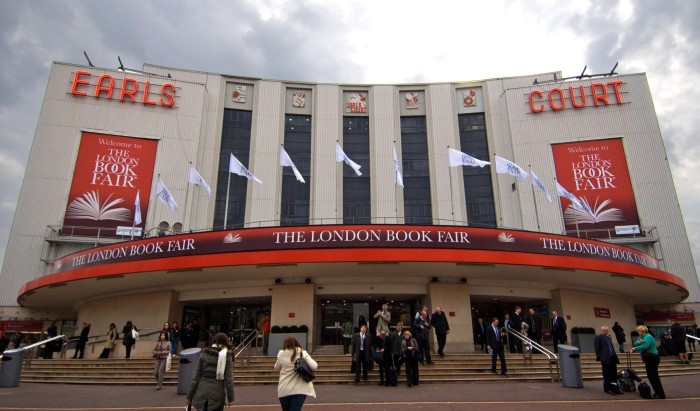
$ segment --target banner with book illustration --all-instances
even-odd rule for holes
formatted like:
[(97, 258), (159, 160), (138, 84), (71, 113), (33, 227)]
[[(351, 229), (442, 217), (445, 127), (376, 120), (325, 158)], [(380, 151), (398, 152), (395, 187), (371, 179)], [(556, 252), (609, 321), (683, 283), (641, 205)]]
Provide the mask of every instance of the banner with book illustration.
[[(557, 181), (562, 187), (578, 199), (578, 203), (564, 197), (560, 199), (567, 234), (574, 235), (586, 232), (592, 237), (617, 235), (615, 227), (636, 227), (638, 232), (639, 218), (621, 137), (608, 139), (556, 144), (552, 145)], [(617, 230), (622, 235), (623, 231)]]
[[(76, 162), (61, 234), (66, 235), (117, 237), (117, 227), (144, 227), (147, 217), (157, 146), (156, 140), (83, 132)], [(140, 203), (141, 218), (135, 221), (134, 207)], [(135, 201), (139, 191), (139, 202)]]

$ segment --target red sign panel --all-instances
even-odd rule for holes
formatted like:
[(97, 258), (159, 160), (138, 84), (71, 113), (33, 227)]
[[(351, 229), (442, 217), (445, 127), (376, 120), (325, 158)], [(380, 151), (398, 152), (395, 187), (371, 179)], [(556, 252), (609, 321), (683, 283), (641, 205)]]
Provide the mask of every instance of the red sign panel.
[(691, 311), (692, 312), (651, 312), (643, 313), (643, 319), (644, 323), (653, 322), (667, 322), (671, 320), (674, 320), (678, 322), (695, 322), (695, 313)]
[(135, 226), (143, 228), (149, 203), (157, 145), (157, 140), (152, 140), (84, 132), (82, 138), (77, 158), (62, 231), (63, 235), (83, 235), (107, 237), (116, 237), (116, 226), (132, 226), (134, 219), (134, 210), (138, 190), (142, 223)]
[(639, 218), (621, 138), (610, 139), (558, 144), (552, 145), (557, 181), (562, 187), (579, 199), (579, 205), (573, 204), (571, 200), (561, 197), (561, 204), (567, 234), (574, 235), (580, 230), (599, 231), (615, 236), (615, 226), (639, 226)]
[(604, 242), (544, 233), (450, 226), (362, 225), (340, 226), (275, 227), (207, 232), (152, 238), (93, 248), (65, 256), (54, 263), (54, 271), (58, 272), (105, 264), (173, 257), (274, 250), (292, 250), (366, 248), (418, 248), (439, 250), (443, 249), (486, 250), (515, 252), (574, 257), (600, 260), (658, 269), (660, 263), (651, 256), (630, 248)]
[(43, 327), (43, 321), (0, 321), (0, 330), (5, 332), (16, 331), (41, 331)]
[(609, 308), (601, 307), (594, 307), (594, 311), (595, 317), (602, 318), (611, 318), (610, 310)]

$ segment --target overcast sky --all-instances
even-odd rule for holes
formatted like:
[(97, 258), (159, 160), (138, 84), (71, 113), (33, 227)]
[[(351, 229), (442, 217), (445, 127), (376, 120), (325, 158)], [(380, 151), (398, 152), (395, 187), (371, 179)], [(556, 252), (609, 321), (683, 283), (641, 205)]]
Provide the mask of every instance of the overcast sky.
[(700, 263), (700, 157), (698, 107), (700, 103), (700, 2), (667, 0), (613, 1), (546, 0), (504, 1), (331, 1), (327, 0), (151, 1), (82, 1), (4, 0), (0, 2), (0, 208), (0, 261), (3, 257), (52, 61), (85, 64), (84, 49), (97, 67), (117, 68), (119, 55), (126, 67), (140, 69), (144, 63), (212, 72), (275, 79), (319, 82), (374, 83), (434, 82), (471, 80), (559, 71), (565, 76), (577, 76), (587, 64), (587, 74), (609, 72), (618, 61), (617, 73), (647, 73), (695, 260)]

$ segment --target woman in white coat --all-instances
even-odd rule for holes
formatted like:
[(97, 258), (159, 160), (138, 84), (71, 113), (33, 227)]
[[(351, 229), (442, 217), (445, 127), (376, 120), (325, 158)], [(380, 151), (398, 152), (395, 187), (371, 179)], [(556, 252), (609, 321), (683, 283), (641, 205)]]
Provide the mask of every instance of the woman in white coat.
[(317, 364), (305, 350), (301, 346), (294, 336), (287, 336), (283, 343), (283, 347), (278, 354), (274, 369), (280, 372), (278, 387), (278, 396), (283, 411), (300, 411), (307, 396), (317, 397), (316, 396), (312, 382), (306, 382), (294, 370), (294, 362), (300, 355), (304, 358), (311, 370), (317, 370)]

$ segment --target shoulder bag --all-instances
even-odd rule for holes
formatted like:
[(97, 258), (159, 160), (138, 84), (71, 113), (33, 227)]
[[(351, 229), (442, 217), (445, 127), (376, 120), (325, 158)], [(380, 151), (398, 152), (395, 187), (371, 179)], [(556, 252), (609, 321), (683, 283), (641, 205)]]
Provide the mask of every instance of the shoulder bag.
[(301, 354), (295, 361), (294, 364), (294, 371), (306, 382), (310, 382), (315, 379), (315, 372), (309, 367), (307, 362), (303, 357), (303, 350)]

